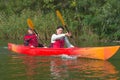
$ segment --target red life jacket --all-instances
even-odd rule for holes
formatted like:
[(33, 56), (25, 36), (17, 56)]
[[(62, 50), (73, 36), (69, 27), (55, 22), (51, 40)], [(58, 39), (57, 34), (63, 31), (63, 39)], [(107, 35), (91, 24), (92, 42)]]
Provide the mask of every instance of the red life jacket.
[(53, 42), (51, 45), (52, 48), (64, 48), (65, 42), (64, 38), (62, 39), (57, 39), (54, 44)]
[(24, 45), (29, 46), (39, 47), (38, 46), (38, 39), (36, 35), (34, 34), (28, 34), (24, 36)]

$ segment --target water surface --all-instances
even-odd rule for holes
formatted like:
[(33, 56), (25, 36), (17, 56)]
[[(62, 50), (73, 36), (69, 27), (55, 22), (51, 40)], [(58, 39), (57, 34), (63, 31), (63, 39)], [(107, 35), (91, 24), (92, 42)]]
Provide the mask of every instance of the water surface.
[(7, 43), (3, 44), (2, 42), (0, 48), (0, 80), (120, 80), (120, 65), (119, 67), (120, 61), (120, 51), (115, 54), (112, 58), (107, 61), (98, 60), (90, 59), (79, 58), (75, 59), (69, 59), (58, 57), (39, 57), (30, 56), (19, 54), (10, 51), (5, 47), (7, 47)]

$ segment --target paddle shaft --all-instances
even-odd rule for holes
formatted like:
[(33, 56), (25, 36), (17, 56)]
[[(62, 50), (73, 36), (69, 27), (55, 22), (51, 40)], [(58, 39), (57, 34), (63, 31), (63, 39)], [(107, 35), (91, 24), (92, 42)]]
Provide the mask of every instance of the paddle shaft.
[(64, 26), (65, 28), (68, 33), (69, 33), (69, 30), (65, 24)]
[(33, 30), (34, 32), (37, 36), (39, 40), (40, 38), (40, 40), (43, 45), (43, 41), (39, 36), (36, 30), (34, 28)]
[[(69, 33), (70, 32), (66, 25), (65, 24), (64, 20), (60, 12), (60, 10), (59, 12), (57, 9), (56, 14), (60, 20), (63, 26), (64, 28), (65, 26), (66, 31)], [(72, 38), (72, 36), (69, 37)]]
[(34, 28), (34, 25), (31, 19), (27, 19), (27, 21), (29, 28), (33, 30), (36, 35), (37, 35), (38, 39), (40, 39), (40, 40), (43, 45), (43, 42), (41, 38), (39, 36), (37, 32)]

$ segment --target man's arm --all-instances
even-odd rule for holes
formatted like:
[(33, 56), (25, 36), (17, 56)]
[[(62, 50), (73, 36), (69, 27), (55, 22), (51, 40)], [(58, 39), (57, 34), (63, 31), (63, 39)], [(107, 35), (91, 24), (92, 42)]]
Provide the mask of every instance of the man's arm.
[(58, 34), (60, 35), (53, 34), (51, 40), (54, 41), (58, 39), (60, 39), (66, 36), (64, 35), (66, 34)]
[(69, 41), (67, 37), (65, 37), (65, 42), (67, 47), (74, 47)]

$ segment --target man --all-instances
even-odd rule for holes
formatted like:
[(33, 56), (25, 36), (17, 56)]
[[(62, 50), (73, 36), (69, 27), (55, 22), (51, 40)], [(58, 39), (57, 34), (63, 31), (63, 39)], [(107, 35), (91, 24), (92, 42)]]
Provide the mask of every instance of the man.
[(68, 33), (63, 33), (64, 28), (62, 26), (58, 26), (56, 30), (56, 34), (53, 34), (51, 38), (51, 46), (49, 47), (54, 48), (64, 48), (65, 43), (67, 47), (74, 47), (69, 41), (67, 37), (67, 36), (71, 36), (71, 33), (66, 32)]

